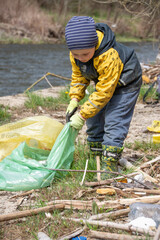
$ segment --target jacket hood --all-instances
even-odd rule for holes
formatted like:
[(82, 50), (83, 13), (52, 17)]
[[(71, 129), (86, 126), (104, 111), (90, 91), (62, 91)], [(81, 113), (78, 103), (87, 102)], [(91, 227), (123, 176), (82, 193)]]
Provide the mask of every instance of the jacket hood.
[(94, 58), (95, 57), (96, 57), (109, 49), (113, 47), (114, 47), (115, 43), (115, 36), (113, 32), (112, 31), (109, 26), (103, 23), (97, 23), (96, 26), (96, 30), (98, 30), (102, 32), (103, 32), (104, 36), (102, 41), (99, 47), (95, 52)]

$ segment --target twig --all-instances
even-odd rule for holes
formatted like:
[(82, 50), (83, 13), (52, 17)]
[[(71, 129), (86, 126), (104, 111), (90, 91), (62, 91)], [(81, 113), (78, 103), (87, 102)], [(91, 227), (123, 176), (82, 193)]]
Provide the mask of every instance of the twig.
[[(151, 176), (144, 172), (139, 168), (137, 168), (128, 161), (126, 159), (122, 158), (119, 160), (120, 165), (127, 168), (128, 169), (133, 169), (133, 170), (138, 172), (142, 174), (144, 176), (144, 180), (145, 179), (154, 183), (155, 183), (159, 182), (154, 178), (151, 177)], [(134, 181), (136, 180), (135, 178)]]
[(38, 83), (44, 79), (45, 77), (49, 75), (54, 76), (58, 78), (70, 81), (72, 80), (70, 79), (69, 78), (54, 74), (55, 73), (48, 73), (50, 72), (47, 73), (35, 82), (29, 87), (24, 91), (27, 92), (28, 91)]
[(159, 240), (160, 238), (160, 224), (157, 230), (153, 240)]
[(53, 88), (53, 87), (45, 75), (44, 77), (45, 79), (51, 88)]
[(150, 190), (147, 189), (137, 188), (127, 188), (122, 190), (125, 192), (145, 192), (143, 193), (154, 194), (152, 195), (156, 194), (154, 195), (159, 194), (160, 194), (160, 190), (150, 189), (152, 190), (148, 189)]
[(57, 239), (60, 240), (64, 240), (71, 239), (79, 235), (84, 231), (85, 227), (83, 228), (79, 228), (73, 231), (69, 234), (63, 236)]
[(141, 228), (139, 228), (132, 226), (127, 226), (129, 225), (122, 223), (124, 224), (112, 222), (106, 221), (99, 221), (89, 220), (83, 219), (71, 218), (62, 217), (62, 219), (68, 220), (81, 223), (82, 224), (86, 224), (84, 225), (89, 224), (99, 226), (113, 228), (119, 229), (130, 232), (130, 231), (132, 232), (136, 232), (144, 234), (150, 234), (148, 235), (153, 236), (155, 235), (155, 231), (154, 233), (153, 231)]
[(35, 190), (33, 188), (32, 190), (18, 194), (11, 197), (9, 199), (21, 197), (26, 196), (32, 194)]
[[(151, 187), (146, 185), (146, 184), (143, 183), (139, 181), (138, 180), (131, 177), (130, 176), (132, 175), (125, 175), (121, 173), (117, 172), (112, 172), (112, 174), (119, 175), (123, 176), (123, 178), (129, 178), (133, 181), (135, 181), (140, 184), (144, 186), (145, 188), (150, 189), (151, 189)], [(84, 170), (80, 170), (66, 169), (58, 169), (46, 168), (44, 168), (52, 171), (56, 171), (69, 172), (84, 172)], [(86, 170), (86, 172), (91, 173), (110, 173), (110, 171), (101, 170), (97, 171), (99, 170)], [(117, 179), (118, 178), (113, 178), (111, 179), (113, 182), (113, 179)], [(102, 181), (98, 182), (98, 183), (102, 183), (100, 182)]]
[(100, 220), (106, 218), (113, 218), (121, 216), (123, 216), (129, 213), (130, 209), (128, 208), (126, 209), (121, 209), (113, 212), (103, 213), (91, 216), (89, 219), (90, 220)]
[(151, 161), (146, 162), (140, 166), (140, 168), (144, 168), (147, 167), (152, 164), (158, 161), (160, 161), (160, 156), (156, 157), (156, 158), (151, 160)]
[(64, 209), (65, 205), (63, 204), (56, 204), (58, 205), (47, 206), (35, 209), (28, 210), (16, 212), (8, 214), (0, 215), (0, 222), (5, 221), (6, 221), (10, 220), (24, 217), (29, 216), (35, 215), (41, 212), (52, 211), (56, 209)]
[(103, 232), (90, 230), (90, 235), (88, 235), (92, 238), (107, 240), (118, 240), (116, 239), (121, 240), (137, 240), (146, 239), (146, 237), (140, 236), (139, 237), (137, 236), (123, 234), (119, 234), (107, 232)]
[(86, 174), (87, 169), (88, 165), (88, 160), (87, 158), (85, 168), (82, 180), (80, 183), (81, 187), (83, 185)]
[[(97, 167), (97, 171), (101, 170), (100, 169), (100, 156), (97, 155), (96, 158)], [(101, 179), (101, 175), (98, 171), (97, 173), (97, 180), (100, 181)]]

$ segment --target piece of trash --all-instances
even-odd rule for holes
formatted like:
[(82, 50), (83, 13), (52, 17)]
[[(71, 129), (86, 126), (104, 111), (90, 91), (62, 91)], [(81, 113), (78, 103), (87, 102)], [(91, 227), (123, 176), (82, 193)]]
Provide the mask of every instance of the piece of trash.
[(160, 223), (160, 204), (156, 204), (146, 203), (137, 202), (130, 205), (130, 211), (128, 215), (130, 220), (133, 220), (139, 217), (141, 217), (150, 218), (154, 220), (156, 224), (156, 227), (158, 227)]
[(148, 230), (154, 230), (156, 229), (156, 225), (155, 221), (151, 218), (141, 217), (139, 217), (131, 221), (128, 225), (129, 226), (137, 227), (142, 228)]
[(114, 195), (116, 193), (115, 189), (111, 188), (104, 188), (100, 189), (97, 189), (96, 193), (103, 195), (103, 194), (106, 195)]
[(142, 75), (142, 78), (143, 82), (147, 84), (151, 82), (150, 78), (146, 75)]
[(87, 238), (83, 236), (79, 236), (79, 237), (72, 238), (72, 240), (87, 240)]
[(38, 232), (38, 240), (52, 240), (52, 239), (48, 237), (45, 233), (41, 232)]

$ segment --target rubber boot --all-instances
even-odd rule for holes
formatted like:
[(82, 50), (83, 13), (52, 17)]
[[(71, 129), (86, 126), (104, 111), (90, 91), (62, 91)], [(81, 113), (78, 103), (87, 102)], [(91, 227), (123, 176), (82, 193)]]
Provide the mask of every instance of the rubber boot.
[(118, 162), (121, 156), (122, 150), (123, 152), (123, 147), (110, 146), (102, 145), (103, 153), (101, 163), (101, 170), (109, 171), (111, 173), (102, 173), (101, 175), (101, 179), (104, 180), (109, 178), (116, 177), (116, 175), (111, 172), (118, 172)]
[(89, 147), (89, 151), (90, 157), (91, 158), (95, 159), (97, 155), (101, 157), (102, 155), (103, 150), (102, 147), (102, 143), (100, 142), (87, 142)]

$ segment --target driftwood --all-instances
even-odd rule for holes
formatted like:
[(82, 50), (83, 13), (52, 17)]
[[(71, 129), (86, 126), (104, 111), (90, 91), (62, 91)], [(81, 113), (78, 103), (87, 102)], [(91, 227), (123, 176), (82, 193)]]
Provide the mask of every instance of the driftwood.
[(114, 219), (120, 217), (121, 217), (128, 214), (130, 210), (129, 208), (125, 209), (121, 209), (113, 212), (103, 213), (91, 216), (89, 219), (90, 220), (100, 220), (106, 218), (110, 218)]
[(135, 176), (136, 175), (138, 174), (135, 172), (133, 173), (131, 173), (124, 176), (121, 176), (105, 180), (101, 180), (100, 182), (85, 182), (85, 186), (92, 187), (100, 186), (110, 184), (116, 181), (121, 180), (125, 178), (130, 178)]
[(153, 178), (149, 175), (141, 170), (141, 169), (136, 167), (129, 162), (125, 159), (123, 158), (122, 157), (119, 161), (120, 165), (126, 168), (127, 169), (133, 169), (134, 171), (138, 171), (137, 172), (142, 174), (145, 180), (147, 180), (154, 183), (157, 183), (158, 181), (157, 179)]
[(20, 197), (27, 196), (31, 194), (35, 191), (33, 188), (32, 190), (20, 193), (20, 194), (15, 195), (9, 198), (11, 199)]
[[(112, 200), (104, 201), (100, 202), (96, 202), (98, 208), (102, 208), (106, 209), (111, 208), (115, 209), (116, 208), (120, 208), (126, 206), (128, 206), (133, 203), (137, 202), (152, 203), (158, 203), (156, 202), (160, 201), (160, 195), (157, 195), (153, 196), (149, 196), (133, 198), (124, 199)], [(72, 200), (56, 200), (54, 201), (48, 202), (48, 205), (59, 204), (63, 204), (65, 205), (65, 209), (78, 209), (85, 210), (87, 209), (92, 210), (93, 202), (95, 201), (90, 201)]]
[(142, 192), (148, 194), (159, 195), (160, 194), (160, 190), (150, 189), (152, 190), (148, 189), (136, 188), (127, 188), (122, 190), (125, 192)]
[(140, 236), (139, 237), (137, 236), (122, 234), (119, 234), (107, 232), (103, 232), (90, 230), (90, 235), (89, 235), (90, 237), (95, 239), (95, 238), (99, 239), (108, 240), (133, 240), (135, 239), (136, 240), (146, 239), (146, 237)]
[(159, 240), (160, 238), (160, 224), (157, 230), (153, 240)]
[(149, 196), (133, 198), (124, 199), (112, 200), (100, 202), (97, 202), (97, 206), (100, 208), (102, 207), (106, 209), (106, 208), (110, 208), (114, 207), (114, 208), (122, 206), (128, 206), (133, 203), (137, 202), (150, 203), (158, 203), (156, 202), (160, 201), (160, 195), (157, 195), (153, 196)]
[(88, 220), (84, 219), (70, 218), (62, 217), (62, 219), (68, 220), (76, 222), (78, 222), (85, 225), (85, 224), (89, 224), (98, 226), (105, 227), (120, 229), (128, 232), (135, 232), (143, 234), (147, 234), (151, 236), (154, 236), (155, 234), (155, 232), (153, 231), (141, 228), (139, 228), (132, 226), (128, 226), (127, 224), (117, 223), (106, 221), (102, 221)]
[(0, 222), (5, 221), (6, 221), (19, 218), (35, 215), (41, 212), (52, 211), (56, 209), (64, 209), (64, 206), (66, 205), (62, 204), (56, 204), (58, 205), (47, 206), (35, 209), (21, 211), (8, 214), (0, 215)]
[(156, 162), (160, 161), (160, 156), (156, 157), (155, 159), (153, 159), (150, 161), (144, 163), (139, 167), (142, 169), (148, 167), (150, 167), (150, 165)]
[(49, 202), (48, 201), (48, 205), (59, 204), (63, 204), (65, 205), (65, 209), (78, 209), (85, 210), (87, 209), (92, 210), (92, 201), (88, 201), (74, 200), (57, 200)]

